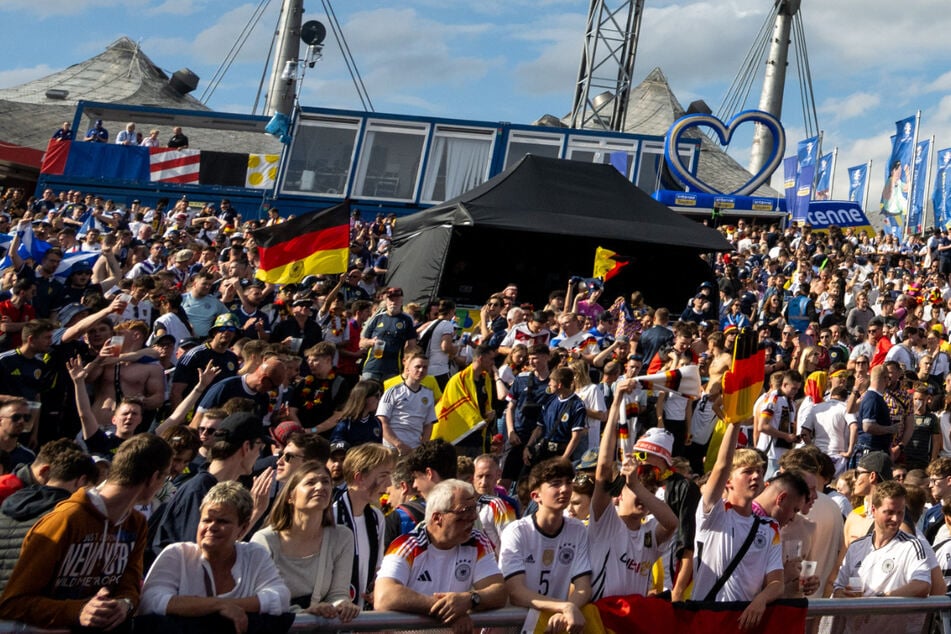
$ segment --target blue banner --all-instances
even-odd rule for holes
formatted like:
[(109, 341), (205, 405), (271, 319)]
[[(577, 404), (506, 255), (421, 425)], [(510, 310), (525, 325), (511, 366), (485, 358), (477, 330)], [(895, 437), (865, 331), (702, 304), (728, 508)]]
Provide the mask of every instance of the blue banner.
[(896, 134), (892, 139), (892, 151), (885, 172), (885, 182), (881, 197), (880, 212), (883, 216), (885, 231), (893, 235), (900, 236), (904, 230), (906, 215), (909, 209), (909, 200), (910, 180), (914, 151), (915, 125), (916, 117), (914, 116), (896, 122)]
[(831, 190), (833, 163), (833, 153), (830, 152), (819, 159), (814, 200), (829, 200), (831, 197)]
[(799, 169), (801, 170), (805, 167), (815, 165), (819, 148), (819, 137), (815, 136), (798, 142), (798, 159)]
[(936, 152), (937, 164), (934, 180), (934, 187), (932, 196), (935, 218), (935, 226), (946, 230), (951, 224), (951, 198), (951, 147)]
[(147, 147), (117, 145), (110, 143), (72, 143), (63, 176), (77, 178), (87, 178), (109, 180), (122, 180), (140, 182), (150, 182), (150, 164), (149, 151)]
[(796, 204), (796, 183), (798, 172), (798, 158), (795, 156), (785, 158), (783, 162), (784, 172), (784, 191), (786, 204), (786, 208), (793, 214), (792, 222), (805, 221), (805, 217), (795, 218)]
[(858, 203), (864, 210), (865, 204), (865, 198), (868, 170), (868, 164), (864, 164), (848, 168), (849, 180), (849, 190), (848, 201)]
[(867, 217), (858, 203), (846, 201), (811, 201), (808, 207), (807, 221), (814, 231), (823, 231), (834, 225), (841, 228), (851, 228), (864, 231), (874, 236), (874, 232)]
[(794, 221), (799, 218), (805, 219), (807, 215), (810, 202), (812, 198), (816, 166), (814, 162), (812, 165), (801, 166), (797, 181), (796, 196), (796, 208), (793, 215)]
[(705, 209), (715, 209), (723, 211), (738, 211), (775, 212), (779, 214), (786, 211), (783, 199), (752, 196), (713, 194), (698, 192), (685, 192), (677, 190), (658, 190), (652, 195), (656, 200), (668, 206), (675, 207)]
[(924, 215), (923, 210), (926, 191), (927, 166), (929, 162), (930, 140), (921, 140), (916, 146), (914, 158), (914, 170), (912, 191), (908, 225), (911, 232), (921, 233)]

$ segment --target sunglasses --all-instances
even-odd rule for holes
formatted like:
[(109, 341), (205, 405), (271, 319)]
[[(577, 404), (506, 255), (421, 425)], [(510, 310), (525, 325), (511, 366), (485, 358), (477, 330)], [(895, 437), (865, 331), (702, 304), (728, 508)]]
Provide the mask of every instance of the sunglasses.
[(14, 422), (28, 422), (31, 418), (31, 414), (22, 414), (18, 413), (6, 417), (10, 420)]

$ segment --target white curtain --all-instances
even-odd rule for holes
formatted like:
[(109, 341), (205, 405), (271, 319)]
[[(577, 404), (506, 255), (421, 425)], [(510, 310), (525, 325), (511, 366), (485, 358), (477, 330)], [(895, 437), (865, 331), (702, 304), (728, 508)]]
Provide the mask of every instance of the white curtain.
[(445, 175), (444, 185), (445, 189), (442, 200), (450, 199), (484, 182), (492, 142), (485, 140), (445, 137), (439, 136), (434, 141), (422, 198), (424, 200), (436, 199), (435, 192), (438, 174), (444, 169)]

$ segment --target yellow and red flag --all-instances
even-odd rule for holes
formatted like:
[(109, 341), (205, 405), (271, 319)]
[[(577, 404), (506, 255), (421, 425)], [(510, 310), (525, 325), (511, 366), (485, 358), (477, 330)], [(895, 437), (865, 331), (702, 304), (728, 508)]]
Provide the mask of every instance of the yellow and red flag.
[(723, 410), (726, 422), (736, 424), (744, 421), (752, 416), (754, 403), (761, 393), (765, 374), (765, 351), (758, 349), (757, 333), (751, 328), (744, 328), (736, 338), (731, 369), (725, 373), (722, 380), (723, 391)]
[(276, 225), (255, 230), (252, 235), (258, 248), (259, 262), (257, 277), (267, 282), (283, 284), (296, 283), (308, 275), (343, 273), (347, 268), (349, 253), (349, 204), (344, 202), (322, 212), (310, 213), (291, 219)]
[(597, 246), (595, 255), (594, 268), (592, 277), (601, 279), (606, 282), (619, 273), (622, 268), (630, 263), (630, 257), (622, 256), (611, 250)]

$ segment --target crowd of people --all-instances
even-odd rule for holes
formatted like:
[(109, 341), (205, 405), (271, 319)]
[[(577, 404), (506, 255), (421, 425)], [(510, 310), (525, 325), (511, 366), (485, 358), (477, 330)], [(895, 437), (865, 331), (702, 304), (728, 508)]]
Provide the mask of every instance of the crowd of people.
[[(255, 279), (257, 256), (249, 231), (281, 218), (276, 209), (266, 221), (245, 222), (229, 202), (123, 207), (82, 192), (47, 190), (33, 200), (12, 194), (0, 200), (0, 231), (10, 231), (9, 267), (0, 273), (0, 517), (0, 617), (43, 627), (131, 628), (202, 627), (216, 632), (222, 618), (239, 632), (285, 630), (300, 611), (347, 623), (364, 610), (398, 610), (432, 616), (458, 632), (472, 631), (471, 613), (511, 604), (530, 608), (526, 629), (544, 613), (551, 631), (581, 632), (584, 606), (603, 597), (633, 594), (683, 600), (744, 602), (739, 625), (754, 628), (771, 602), (783, 597), (924, 596), (947, 593), (951, 573), (951, 460), (951, 237), (940, 231), (898, 242), (887, 237), (745, 224), (721, 227), (735, 251), (708, 255), (712, 276), (679, 306), (651, 306), (637, 290), (610, 300), (600, 279), (570, 278), (561, 289), (531, 289), (548, 299), (544, 307), (523, 302), (518, 285), (500, 283), (466, 333), (452, 299), (406, 304), (402, 289), (384, 285), (395, 217), (351, 220), (350, 266), (344, 274), (310, 276), (278, 287)], [(764, 383), (750, 420), (726, 422), (721, 379), (732, 364), (734, 341), (753, 332), (765, 357)], [(700, 396), (668, 389), (662, 378), (694, 365), (702, 381)]]

